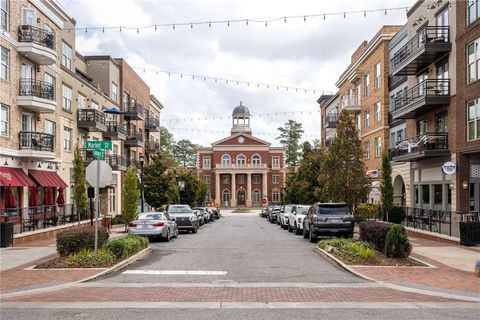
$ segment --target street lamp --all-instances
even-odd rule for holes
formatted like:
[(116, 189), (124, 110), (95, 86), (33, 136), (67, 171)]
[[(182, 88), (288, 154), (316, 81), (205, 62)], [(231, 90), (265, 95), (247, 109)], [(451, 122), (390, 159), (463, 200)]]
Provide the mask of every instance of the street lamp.
[(144, 188), (143, 173), (143, 169), (145, 158), (142, 154), (140, 154), (139, 158), (141, 173), (140, 171), (140, 176), (141, 182), (140, 180), (141, 196), (141, 212), (144, 212)]

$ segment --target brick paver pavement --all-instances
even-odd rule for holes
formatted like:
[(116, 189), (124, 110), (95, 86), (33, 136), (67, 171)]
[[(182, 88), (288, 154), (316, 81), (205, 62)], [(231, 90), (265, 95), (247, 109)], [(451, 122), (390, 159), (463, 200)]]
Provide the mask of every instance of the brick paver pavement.
[(402, 291), (382, 287), (362, 288), (335, 288), (276, 287), (251, 287), (233, 288), (211, 287), (207, 288), (189, 287), (176, 288), (172, 287), (156, 287), (140, 288), (130, 287), (126, 288), (78, 287), (73, 287), (50, 292), (10, 297), (0, 300), (4, 302), (120, 302), (124, 301), (133, 302), (262, 302), (266, 303), (273, 302), (452, 302), (457, 300)]

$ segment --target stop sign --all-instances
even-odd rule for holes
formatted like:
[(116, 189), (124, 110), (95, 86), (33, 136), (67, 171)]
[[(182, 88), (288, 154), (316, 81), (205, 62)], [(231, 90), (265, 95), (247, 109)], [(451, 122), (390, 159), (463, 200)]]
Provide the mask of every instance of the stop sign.
[(267, 199), (265, 198), (262, 199), (262, 204), (266, 204), (267, 203)]
[(91, 186), (96, 187), (97, 177), (97, 166), (100, 166), (99, 188), (103, 188), (111, 184), (112, 184), (112, 169), (107, 162), (95, 160), (90, 163), (86, 168), (85, 172), (86, 180)]

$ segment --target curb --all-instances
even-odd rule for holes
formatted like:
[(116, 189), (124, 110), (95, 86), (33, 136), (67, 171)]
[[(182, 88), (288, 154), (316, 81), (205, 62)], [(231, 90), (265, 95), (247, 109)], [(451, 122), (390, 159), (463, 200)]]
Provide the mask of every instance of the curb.
[(393, 284), (387, 282), (376, 280), (367, 276), (356, 270), (355, 270), (332, 255), (317, 246), (314, 249), (315, 252), (324, 257), (333, 264), (363, 279), (381, 284), (388, 288), (406, 292), (421, 294), (440, 297), (473, 302), (480, 302), (480, 296), (479, 298), (468, 296), (454, 294), (444, 293), (440, 292), (414, 288), (410, 287)]
[[(72, 282), (60, 285), (28, 290), (10, 293), (4, 294), (0, 294), (0, 299), (6, 298), (23, 295), (39, 293), (68, 288), (73, 285), (93, 280), (100, 277), (119, 270), (125, 267), (150, 254), (152, 250), (150, 246), (140, 251), (134, 255), (120, 262), (115, 265), (100, 272), (92, 276)], [(87, 270), (92, 268), (84, 268), (81, 270), (87, 269)]]

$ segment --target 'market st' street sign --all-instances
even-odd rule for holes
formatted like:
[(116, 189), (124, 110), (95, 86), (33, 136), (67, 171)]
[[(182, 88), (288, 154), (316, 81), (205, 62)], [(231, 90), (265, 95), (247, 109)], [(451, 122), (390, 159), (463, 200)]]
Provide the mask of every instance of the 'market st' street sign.
[(108, 141), (108, 140), (106, 141), (87, 141), (86, 144), (86, 149), (93, 150), (111, 150), (112, 148), (112, 141)]

